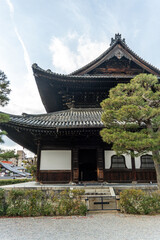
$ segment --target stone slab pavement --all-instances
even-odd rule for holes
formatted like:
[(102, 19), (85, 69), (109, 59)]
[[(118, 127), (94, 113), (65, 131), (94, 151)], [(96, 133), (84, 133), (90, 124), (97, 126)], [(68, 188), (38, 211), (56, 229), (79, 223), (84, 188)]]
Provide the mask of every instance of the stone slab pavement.
[(0, 218), (0, 239), (3, 240), (64, 240), (132, 240), (160, 240), (160, 215), (150, 216), (145, 216), (127, 215), (119, 213), (107, 213), (105, 214), (97, 214), (80, 217), (73, 216), (71, 217), (41, 217), (35, 218), (31, 217), (25, 218)]

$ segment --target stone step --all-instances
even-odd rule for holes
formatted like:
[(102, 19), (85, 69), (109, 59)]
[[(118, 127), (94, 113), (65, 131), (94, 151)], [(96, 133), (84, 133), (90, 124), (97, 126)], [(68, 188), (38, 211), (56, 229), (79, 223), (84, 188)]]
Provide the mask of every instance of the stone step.
[(109, 187), (105, 188), (89, 188), (85, 189), (85, 195), (90, 196), (115, 196), (115, 194), (113, 188)]
[(109, 211), (116, 210), (117, 208), (116, 198), (114, 190), (112, 187), (108, 187), (106, 188), (85, 188), (85, 192), (84, 199), (86, 203), (89, 212), (90, 211)]
[(110, 192), (106, 193), (101, 192), (99, 193), (94, 192), (90, 193), (89, 192), (85, 192), (85, 195), (90, 196), (111, 196), (111, 193)]
[(118, 213), (118, 210), (116, 209), (111, 210), (113, 209), (107, 209), (109, 210), (99, 210), (95, 211), (91, 210), (93, 211), (89, 210), (87, 213), (87, 216), (98, 214), (106, 214), (109, 213), (107, 214), (112, 213)]

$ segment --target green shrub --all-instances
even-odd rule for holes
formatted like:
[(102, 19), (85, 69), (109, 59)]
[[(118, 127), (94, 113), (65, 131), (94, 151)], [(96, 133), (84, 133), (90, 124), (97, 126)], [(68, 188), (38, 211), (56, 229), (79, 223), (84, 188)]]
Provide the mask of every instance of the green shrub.
[(3, 179), (5, 180), (0, 180), (0, 186), (14, 184), (28, 182), (33, 181), (33, 179)]
[(25, 198), (24, 199), (25, 191), (23, 190), (12, 190), (8, 192), (8, 195), (6, 200), (7, 202), (8, 207), (6, 212), (7, 216), (26, 216), (25, 211), (26, 213), (27, 209)]
[(154, 192), (151, 194), (152, 198), (152, 202), (151, 203), (153, 211), (153, 213), (160, 213), (160, 191), (155, 191), (157, 192)]
[(85, 215), (87, 211), (87, 208), (85, 204), (82, 200), (82, 196), (85, 192), (82, 190), (66, 190), (56, 195), (51, 191), (46, 191), (46, 192), (39, 190), (24, 190), (15, 189), (7, 191), (0, 189), (0, 215), (15, 216), (41, 216), (68, 215)]
[(44, 203), (42, 203), (44, 196), (44, 192), (43, 192), (39, 190), (28, 190), (26, 191), (25, 192), (25, 196), (26, 202), (28, 206), (27, 216), (40, 216), (41, 214), (42, 204)]
[(82, 201), (81, 199), (84, 192), (83, 190), (65, 190), (60, 193), (60, 197), (57, 202), (57, 212), (56, 210), (57, 215), (63, 215), (67, 216), (74, 215), (86, 215), (87, 209), (86, 205)]
[(88, 210), (87, 211), (87, 207), (85, 203), (80, 203), (78, 213), (78, 215), (85, 216)]
[(5, 202), (5, 193), (3, 189), (0, 189), (0, 216), (2, 216), (6, 214), (6, 210), (7, 206)]
[(121, 212), (132, 214), (151, 214), (160, 213), (160, 192), (148, 193), (145, 192), (141, 190), (133, 189), (128, 189), (130, 190), (125, 190), (120, 193), (120, 204)]
[(41, 214), (41, 215), (46, 216), (52, 216), (56, 215), (56, 204), (57, 198), (54, 193), (53, 191), (49, 191), (47, 195), (47, 191), (46, 193), (44, 193), (42, 201)]
[(44, 212), (44, 208), (45, 204), (43, 204), (43, 201), (46, 199), (45, 194), (45, 193), (39, 190), (12, 190), (8, 192), (7, 202), (8, 206), (6, 214), (9, 216), (38, 216), (42, 215), (42, 212)]
[(26, 168), (29, 173), (31, 173), (31, 174), (35, 179), (37, 170), (37, 165), (35, 164), (31, 165), (27, 165), (27, 167)]

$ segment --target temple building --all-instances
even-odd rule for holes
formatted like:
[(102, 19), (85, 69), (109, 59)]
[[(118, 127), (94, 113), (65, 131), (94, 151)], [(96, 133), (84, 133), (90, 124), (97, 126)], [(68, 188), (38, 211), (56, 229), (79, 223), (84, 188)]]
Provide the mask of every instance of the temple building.
[(156, 176), (151, 154), (149, 154), (133, 159), (129, 156), (124, 155), (118, 156), (111, 149), (112, 146), (103, 142), (99, 133), (104, 126), (101, 120), (101, 113), (100, 102), (107, 97), (110, 89), (114, 87), (119, 83), (127, 83), (139, 73), (150, 73), (156, 75), (160, 80), (160, 70), (149, 64), (133, 52), (126, 44), (124, 39), (122, 39), (120, 34), (116, 34), (111, 40), (110, 47), (102, 54), (97, 58), (83, 67), (70, 74), (65, 75), (54, 73), (50, 70), (43, 70), (37, 64), (33, 64), (32, 68), (39, 92), (43, 103), (47, 113), (38, 115), (23, 114), (20, 116), (10, 115), (10, 122), (0, 124), (1, 129), (5, 130), (11, 139), (24, 147), (37, 154), (37, 180), (43, 183), (61, 183), (89, 181), (100, 182), (133, 182), (131, 181), (145, 182), (156, 181)]

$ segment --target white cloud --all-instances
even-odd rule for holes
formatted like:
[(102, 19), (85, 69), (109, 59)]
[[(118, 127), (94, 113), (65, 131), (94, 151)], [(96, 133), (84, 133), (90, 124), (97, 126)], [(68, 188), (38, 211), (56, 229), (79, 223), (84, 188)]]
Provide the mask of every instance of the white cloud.
[[(18, 55), (19, 53), (23, 51), (24, 66), (26, 67), (26, 72), (24, 68), (24, 70), (19, 69), (18, 72), (14, 69), (13, 68), (10, 72), (10, 66), (8, 66), (8, 62), (6, 62), (8, 69), (5, 66), (4, 70), (6, 69), (7, 74), (12, 81), (11, 82), (11, 86), (10, 86), (12, 90), (10, 96), (10, 101), (8, 105), (3, 109), (1, 110), (12, 114), (20, 114), (24, 111), (30, 113), (40, 113), (44, 112), (44, 108), (42, 105), (38, 91), (33, 74), (31, 66), (31, 63), (28, 51), (22, 37), (19, 32), (16, 26), (14, 19), (14, 7), (11, 1), (12, 0), (6, 0), (6, 2), (9, 8), (11, 19), (11, 21), (13, 25), (13, 29), (18, 40), (20, 44), (19, 50), (21, 51), (17, 52)], [(17, 57), (19, 56), (15, 56), (15, 62)]]
[[(106, 50), (109, 46), (109, 43), (105, 41), (100, 42), (98, 41), (93, 41), (88, 37), (83, 35), (81, 36), (75, 33), (73, 34), (69, 33), (65, 38), (61, 38), (53, 37), (49, 48), (52, 54), (52, 62), (55, 70), (58, 71), (65, 73), (69, 73), (79, 68), (93, 60)], [(71, 50), (72, 45), (73, 41), (76, 46), (76, 50)]]
[(11, 17), (13, 17), (14, 12), (14, 8), (12, 2), (10, 0), (6, 0), (6, 2), (9, 8)]
[(52, 42), (50, 46), (50, 49), (53, 55), (52, 56), (52, 62), (54, 67), (59, 68), (63, 71), (62, 72), (72, 71), (76, 66), (75, 58), (74, 53), (70, 51), (70, 49), (66, 46), (64, 44), (62, 40), (58, 38), (54, 38), (53, 37)]
[[(52, 38), (50, 48), (52, 55), (52, 60), (54, 68), (54, 71), (61, 73), (69, 73), (83, 66), (97, 57), (107, 49), (109, 44), (105, 41), (92, 41), (89, 37), (85, 36), (79, 36), (75, 31), (74, 33), (70, 33), (64, 38)], [(22, 39), (17, 30), (17, 36), (20, 42), (23, 49), (24, 54), (25, 64), (27, 68), (27, 73), (22, 75), (21, 73), (21, 79), (19, 82), (19, 86), (13, 82), (11, 86), (12, 91), (11, 91), (9, 104), (1, 110), (12, 114), (16, 114), (18, 115), (24, 112), (32, 114), (40, 113), (44, 113), (45, 111), (41, 101), (35, 81), (33, 77), (32, 72), (31, 65), (28, 53)], [(10, 79), (16, 79), (16, 72), (12, 72)], [(73, 45), (76, 46), (73, 51)]]
[(8, 113), (18, 115), (23, 113), (21, 112), (27, 112), (25, 113), (33, 114), (44, 113), (45, 111), (40, 98), (36, 84), (34, 78), (33, 81), (31, 81), (27, 74), (23, 76), (22, 77), (22, 83), (19, 87), (16, 85), (12, 85), (11, 87), (12, 91), (11, 91), (9, 104), (3, 108), (1, 107), (0, 106), (1, 111), (7, 112)]
[(33, 76), (32, 75), (31, 67), (31, 63), (27, 49), (22, 38), (19, 33), (14, 21), (14, 7), (11, 1), (10, 0), (6, 0), (6, 2), (9, 8), (12, 22), (13, 24), (15, 33), (20, 43), (23, 50), (24, 57), (24, 61), (29, 75), (32, 79)]
[(16, 27), (14, 29), (17, 37), (22, 47), (24, 55), (24, 60), (28, 73), (31, 77), (32, 78), (31, 63), (28, 52), (24, 43), (24, 42), (21, 37)]

